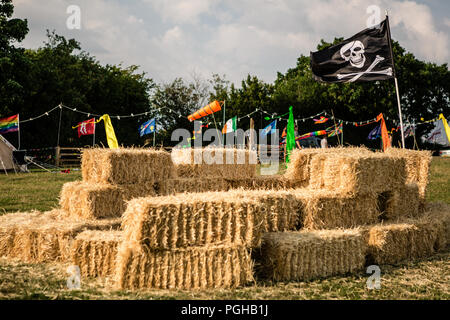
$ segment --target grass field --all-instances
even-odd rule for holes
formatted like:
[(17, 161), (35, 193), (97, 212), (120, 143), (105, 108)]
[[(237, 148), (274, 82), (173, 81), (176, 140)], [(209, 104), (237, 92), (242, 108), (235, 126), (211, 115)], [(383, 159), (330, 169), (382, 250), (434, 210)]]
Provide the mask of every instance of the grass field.
[[(66, 271), (68, 265), (60, 264), (25, 264), (18, 261), (0, 259), (0, 299), (450, 299), (450, 249), (431, 258), (400, 266), (381, 266), (381, 290), (368, 290), (366, 284), (368, 275), (363, 272), (341, 277), (335, 277), (307, 282), (276, 283), (259, 281), (246, 287), (230, 290), (176, 291), (160, 290), (151, 290), (136, 292), (115, 291), (112, 285), (112, 279), (82, 279), (82, 286), (80, 290), (68, 290), (66, 283), (68, 275)], [(25, 211), (33, 209), (48, 210), (57, 206), (57, 199), (62, 185), (66, 182), (81, 179), (80, 173), (75, 171), (69, 174), (51, 173), (13, 174), (5, 175), (0, 173), (0, 214), (8, 212)], [(450, 158), (434, 158), (432, 162), (428, 200), (450, 203)]]

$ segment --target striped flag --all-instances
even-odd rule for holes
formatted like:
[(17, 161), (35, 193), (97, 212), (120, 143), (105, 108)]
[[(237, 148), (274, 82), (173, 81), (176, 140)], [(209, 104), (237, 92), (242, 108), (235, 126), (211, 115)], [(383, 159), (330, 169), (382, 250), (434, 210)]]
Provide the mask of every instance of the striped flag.
[(226, 134), (227, 133), (234, 132), (236, 130), (237, 126), (237, 118), (236, 116), (228, 120), (223, 128), (222, 133)]
[(19, 130), (19, 116), (18, 114), (7, 118), (0, 119), (0, 134), (3, 134), (11, 132), (15, 132)]

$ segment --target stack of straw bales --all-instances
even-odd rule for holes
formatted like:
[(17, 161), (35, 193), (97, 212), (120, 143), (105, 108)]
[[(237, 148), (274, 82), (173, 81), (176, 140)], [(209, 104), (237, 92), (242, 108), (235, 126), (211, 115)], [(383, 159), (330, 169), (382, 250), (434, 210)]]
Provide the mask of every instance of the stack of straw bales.
[(294, 230), (297, 223), (297, 204), (294, 197), (287, 192), (261, 192), (238, 190), (233, 191), (185, 194), (170, 196), (141, 198), (130, 201), (124, 215), (122, 225), (124, 240), (119, 249), (117, 269), (118, 284), (123, 289), (131, 289), (147, 287), (190, 289), (197, 288), (233, 287), (252, 280), (252, 264), (249, 249), (260, 245), (263, 232)]
[(78, 234), (86, 230), (111, 230), (119, 228), (120, 224), (120, 219), (108, 219), (88, 221), (76, 220), (68, 218), (59, 209), (43, 213), (36, 211), (32, 212), (14, 213), (0, 216), (0, 256), (20, 259), (26, 262), (33, 262), (70, 261), (70, 251), (73, 240)]
[(65, 210), (69, 216), (87, 219), (95, 219), (109, 217), (120, 217), (125, 209), (125, 201), (136, 197), (156, 195), (155, 187), (174, 177), (174, 170), (169, 153), (157, 150), (127, 149), (103, 149), (98, 148), (84, 150), (82, 158), (82, 173), (83, 181), (72, 182), (64, 185), (61, 192), (60, 199), (61, 208)]

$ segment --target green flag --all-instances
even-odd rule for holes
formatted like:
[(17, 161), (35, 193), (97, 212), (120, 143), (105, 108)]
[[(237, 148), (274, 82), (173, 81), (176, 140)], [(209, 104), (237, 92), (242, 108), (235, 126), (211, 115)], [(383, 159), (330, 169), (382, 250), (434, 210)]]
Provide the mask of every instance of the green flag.
[(289, 108), (289, 117), (287, 126), (286, 147), (286, 151), (287, 153), (286, 158), (286, 162), (289, 163), (290, 159), (290, 155), (292, 151), (295, 147), (295, 129), (293, 113), (293, 108), (291, 105)]

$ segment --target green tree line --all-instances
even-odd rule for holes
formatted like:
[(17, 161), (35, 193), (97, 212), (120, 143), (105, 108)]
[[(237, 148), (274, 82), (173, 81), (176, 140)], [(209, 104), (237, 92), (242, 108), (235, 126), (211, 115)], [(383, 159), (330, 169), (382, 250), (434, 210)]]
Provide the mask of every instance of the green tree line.
[[(158, 124), (157, 144), (172, 145), (171, 132), (178, 127), (193, 131), (193, 124), (187, 120), (187, 115), (215, 99), (226, 102), (226, 119), (236, 116), (241, 117), (259, 108), (276, 115), (284, 115), (292, 104), (295, 118), (304, 118), (324, 110), (348, 121), (361, 121), (373, 118), (382, 112), (388, 120), (388, 127), (392, 128), (398, 119), (397, 104), (393, 80), (362, 83), (324, 84), (316, 82), (312, 77), (309, 56), (301, 55), (297, 60), (297, 64), (283, 73), (279, 72), (274, 83), (267, 83), (250, 74), (238, 86), (226, 79), (226, 75), (212, 74), (209, 80), (195, 75), (190, 79), (177, 78), (168, 83), (157, 83), (137, 66), (103, 65), (88, 53), (82, 50), (80, 43), (73, 39), (67, 39), (53, 32), (48, 32), (48, 40), (43, 46), (35, 50), (21, 48), (17, 45), (24, 39), (28, 32), (27, 19), (12, 19), (14, 7), (11, 0), (0, 0), (0, 118), (20, 113), (22, 119), (37, 116), (62, 103), (70, 107), (90, 113), (117, 115), (148, 112), (148, 116), (112, 120), (120, 144), (141, 146), (150, 142), (152, 137), (139, 137), (139, 124), (155, 116)], [(419, 60), (393, 40), (394, 59), (399, 83), (404, 118), (412, 122), (433, 118), (440, 113), (449, 116), (450, 74), (447, 64), (440, 65)], [(55, 111), (37, 120), (21, 124), (21, 146), (25, 149), (57, 146), (58, 124), (61, 116), (61, 126), (59, 142), (61, 146), (83, 146), (92, 144), (92, 136), (78, 137), (73, 126), (89, 117), (64, 109)], [(378, 147), (380, 143), (367, 141), (367, 134), (374, 126), (356, 127), (347, 124), (344, 128), (344, 142), (351, 144), (365, 144), (371, 147)], [(300, 134), (321, 129), (332, 124), (314, 125), (312, 121), (298, 123)], [(252, 115), (256, 130), (265, 127), (269, 122), (261, 112)], [(222, 111), (206, 118), (206, 122), (220, 122), (219, 129), (222, 125)], [(105, 134), (101, 124), (97, 128), (96, 141), (106, 144)], [(344, 40), (336, 37), (332, 42), (321, 41), (316, 48), (321, 49)], [(250, 118), (241, 118), (237, 126), (246, 130), (249, 126)], [(17, 146), (17, 135), (9, 133), (5, 137)], [(431, 126), (420, 126), (416, 134), (420, 135)], [(283, 129), (286, 123), (280, 120), (278, 128)], [(412, 146), (413, 142), (410, 137), (406, 144)]]

